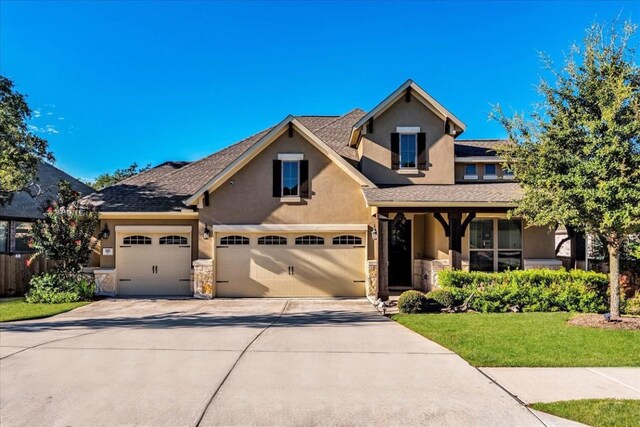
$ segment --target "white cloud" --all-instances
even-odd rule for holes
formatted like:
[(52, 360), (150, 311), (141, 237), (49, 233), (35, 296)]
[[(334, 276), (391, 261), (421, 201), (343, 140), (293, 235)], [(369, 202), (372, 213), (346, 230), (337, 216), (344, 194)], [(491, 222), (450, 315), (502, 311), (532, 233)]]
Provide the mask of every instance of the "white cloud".
[(40, 127), (33, 125), (28, 125), (28, 129), (33, 132), (39, 133), (50, 134), (57, 134), (60, 132), (52, 125), (46, 125), (42, 127)]
[(52, 125), (47, 125), (45, 129), (45, 133), (53, 134), (57, 134), (60, 132)]
[(58, 120), (65, 120), (65, 118), (63, 117), (58, 117)]
[(49, 116), (53, 115), (53, 113), (51, 112), (47, 112), (46, 115)]
[(40, 117), (41, 115), (41, 111), (37, 109), (35, 110), (33, 110), (33, 117), (36, 118)]

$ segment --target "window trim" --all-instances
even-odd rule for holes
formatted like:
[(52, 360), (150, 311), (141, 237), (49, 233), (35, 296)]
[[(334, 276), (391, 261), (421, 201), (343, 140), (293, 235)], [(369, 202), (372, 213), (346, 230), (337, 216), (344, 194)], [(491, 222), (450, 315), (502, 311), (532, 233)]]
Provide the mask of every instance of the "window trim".
[(325, 246), (325, 238), (321, 236), (309, 234), (304, 234), (306, 235), (297, 236), (294, 241), (295, 246)]
[[(478, 179), (477, 168), (477, 164), (473, 163), (467, 163), (465, 164), (464, 165), (464, 179), (467, 180), (476, 180)], [(468, 174), (467, 171), (467, 167), (468, 167), (472, 165), (476, 173), (472, 174)]]
[(499, 229), (498, 224), (500, 220), (508, 220), (505, 218), (486, 218), (482, 217), (474, 220), (474, 221), (491, 220), (492, 222), (493, 244), (492, 248), (482, 248), (476, 249), (471, 247), (471, 232), (470, 230), (471, 224), (469, 224), (469, 236), (468, 240), (469, 266), (470, 271), (478, 271), (476, 270), (471, 270), (471, 252), (492, 252), (493, 256), (493, 272), (498, 272), (499, 260), (499, 252), (520, 252), (520, 264), (522, 269), (524, 265), (523, 249), (524, 245), (524, 228), (522, 219), (518, 218), (514, 219), (520, 223), (520, 249), (501, 249), (499, 246)]
[[(497, 173), (497, 164), (493, 163), (485, 163), (483, 169), (484, 173), (483, 175), (483, 179), (492, 180), (494, 180), (498, 178)], [(486, 173), (487, 167), (488, 166), (493, 166), (494, 168), (494, 172), (492, 173)]]
[[(300, 201), (300, 162), (301, 158), (296, 160), (281, 160), (282, 164), (281, 169), (281, 201)], [(297, 163), (297, 183), (296, 188), (297, 194), (293, 195), (285, 195), (284, 193), (285, 187), (284, 182), (285, 164), (288, 163)]]
[[(418, 171), (418, 132), (406, 131), (399, 132), (398, 150), (399, 164), (398, 170), (411, 171)], [(414, 138), (413, 142), (414, 148), (414, 166), (403, 166), (403, 162), (402, 149), (403, 144), (402, 137), (403, 135), (408, 136), (413, 136)], [(413, 128), (396, 128), (399, 129), (407, 129), (411, 130)]]

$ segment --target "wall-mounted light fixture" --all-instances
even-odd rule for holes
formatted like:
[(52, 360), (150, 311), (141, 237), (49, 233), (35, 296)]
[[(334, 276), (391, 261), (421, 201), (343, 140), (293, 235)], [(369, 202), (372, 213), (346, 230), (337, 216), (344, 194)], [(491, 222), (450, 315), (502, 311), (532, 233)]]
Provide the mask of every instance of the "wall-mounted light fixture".
[(104, 240), (108, 239), (110, 235), (110, 231), (106, 222), (104, 228), (100, 231), (99, 238)]
[(374, 241), (377, 240), (378, 236), (378, 232), (375, 226), (374, 226), (371, 231), (371, 236)]
[(205, 227), (203, 231), (203, 237), (206, 241), (207, 240), (210, 238), (211, 234), (211, 232), (206, 224), (205, 223)]

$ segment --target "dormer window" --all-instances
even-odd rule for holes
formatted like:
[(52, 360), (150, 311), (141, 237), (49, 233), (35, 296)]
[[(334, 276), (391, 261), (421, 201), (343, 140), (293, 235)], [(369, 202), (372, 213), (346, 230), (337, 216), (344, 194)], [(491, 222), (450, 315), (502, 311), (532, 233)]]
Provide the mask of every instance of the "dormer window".
[(496, 164), (492, 163), (488, 164), (485, 164), (484, 169), (484, 174), (483, 178), (487, 180), (493, 180), (497, 179), (496, 166)]
[(464, 179), (467, 180), (473, 180), (478, 179), (477, 170), (477, 165), (473, 163), (471, 163), (465, 165), (464, 174)]
[(416, 132), (411, 134), (400, 134), (400, 169), (417, 169), (417, 136)]

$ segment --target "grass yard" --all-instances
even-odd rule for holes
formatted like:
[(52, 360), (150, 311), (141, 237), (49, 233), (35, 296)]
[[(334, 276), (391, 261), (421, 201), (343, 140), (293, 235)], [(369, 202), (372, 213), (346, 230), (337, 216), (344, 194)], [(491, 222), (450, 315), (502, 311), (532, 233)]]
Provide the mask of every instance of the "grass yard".
[(640, 367), (640, 330), (612, 330), (572, 326), (565, 322), (574, 315), (567, 313), (495, 313), (487, 314), (469, 313), (467, 314), (399, 314), (392, 317), (395, 321), (457, 353), (474, 366), (490, 367)]
[(0, 322), (41, 318), (52, 316), (61, 313), (89, 304), (89, 302), (81, 302), (54, 304), (30, 304), (24, 301), (21, 297), (20, 299), (14, 299), (0, 300)]
[(548, 403), (539, 403), (531, 405), (532, 408), (538, 410), (595, 427), (633, 427), (640, 426), (640, 400), (589, 399), (577, 400)]

